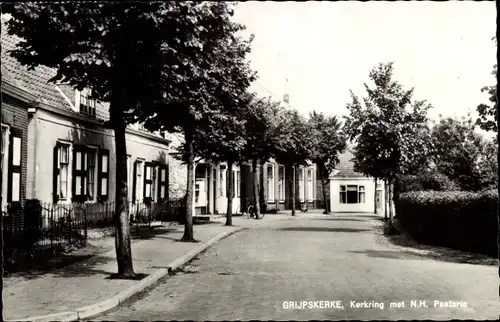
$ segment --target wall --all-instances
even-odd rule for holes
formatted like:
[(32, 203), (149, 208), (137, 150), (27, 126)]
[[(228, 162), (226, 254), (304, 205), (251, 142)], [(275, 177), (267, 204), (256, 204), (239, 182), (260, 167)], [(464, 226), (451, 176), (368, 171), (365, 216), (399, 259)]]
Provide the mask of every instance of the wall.
[(182, 137), (177, 134), (173, 134), (167, 133), (167, 139), (171, 140), (170, 147), (171, 152), (168, 157), (169, 161), (169, 195), (171, 199), (183, 198), (186, 194), (187, 182), (187, 165), (184, 164), (173, 155), (172, 152), (176, 152), (176, 148), (182, 144)]
[[(20, 184), (21, 188), (20, 197), (21, 203), (25, 202), (27, 189), (27, 177), (28, 133), (28, 117), (27, 106), (20, 102), (6, 95), (4, 95), (2, 103), (2, 118), (1, 122), (11, 127), (16, 128), (22, 131), (21, 146), (21, 180)], [(7, 192), (7, 187), (5, 187), (5, 192)], [(7, 198), (7, 194), (3, 197)]]
[[(350, 178), (334, 178), (330, 180), (330, 189), (331, 193), (330, 198), (331, 212), (368, 212), (373, 213), (374, 211), (375, 184), (373, 178)], [(364, 185), (365, 189), (365, 202), (361, 204), (340, 204), (340, 185)], [(383, 206), (383, 199), (382, 204)]]
[[(82, 121), (74, 121), (44, 110), (38, 110), (36, 121), (36, 135), (29, 140), (35, 147), (30, 154), (30, 161), (34, 163), (33, 183), (34, 197), (44, 202), (52, 202), (53, 162), (53, 149), (57, 141), (60, 140), (75, 144), (90, 145), (109, 150), (109, 183), (108, 200), (114, 200), (115, 192), (115, 180), (116, 158), (113, 132), (98, 125), (88, 124), (83, 125)], [(168, 144), (146, 138), (138, 134), (126, 133), (127, 145), (127, 154), (131, 156), (131, 178), (133, 174), (133, 164), (137, 158), (143, 158), (146, 162), (157, 160), (163, 154), (168, 156)], [(71, 171), (72, 165), (70, 161), (68, 183), (71, 188)], [(68, 198), (66, 202), (71, 201), (71, 189), (68, 189)], [(133, 188), (129, 186), (129, 196)]]

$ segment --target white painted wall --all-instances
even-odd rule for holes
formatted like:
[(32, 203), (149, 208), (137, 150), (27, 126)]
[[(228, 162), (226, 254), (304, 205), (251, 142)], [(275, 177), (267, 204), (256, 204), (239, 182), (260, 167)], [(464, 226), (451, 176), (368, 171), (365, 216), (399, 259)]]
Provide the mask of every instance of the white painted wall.
[[(373, 178), (331, 178), (330, 183), (330, 204), (332, 212), (368, 212), (373, 213), (374, 211), (375, 184)], [(347, 204), (340, 203), (340, 185), (360, 185), (365, 187), (365, 203)], [(379, 180), (378, 183), (380, 183), (382, 191), (381, 198), (381, 205), (378, 214), (383, 214), (384, 210), (383, 182)]]

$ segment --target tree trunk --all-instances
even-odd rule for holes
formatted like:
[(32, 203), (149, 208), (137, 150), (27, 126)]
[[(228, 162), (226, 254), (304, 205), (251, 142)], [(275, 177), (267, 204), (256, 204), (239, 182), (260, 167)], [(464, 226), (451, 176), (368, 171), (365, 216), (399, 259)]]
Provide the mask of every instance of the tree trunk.
[(265, 168), (264, 170), (265, 162), (260, 161), (259, 166), (259, 178), (260, 182), (259, 189), (259, 197), (260, 205), (259, 209), (260, 213), (265, 213), (266, 209), (262, 209), (266, 207), (266, 201), (264, 187), (265, 184), (264, 179), (264, 174)]
[(228, 180), (229, 180), (227, 196), (228, 199), (226, 217), (226, 226), (232, 226), (232, 209), (234, 194), (233, 179), (234, 181), (233, 168), (233, 161), (228, 161)]
[(296, 200), (296, 175), (295, 166), (293, 166), (293, 170), (292, 181), (293, 179), (292, 186), (292, 216), (295, 216)]
[(187, 170), (187, 181), (186, 204), (186, 212), (184, 233), (180, 241), (185, 242), (198, 242), (194, 239), (193, 228), (193, 219), (194, 185), (194, 157), (193, 136), (187, 132), (185, 136), (186, 144)]
[(259, 169), (258, 162), (257, 158), (252, 160), (253, 180), (253, 195), (255, 212), (255, 216), (257, 216), (257, 218), (260, 218), (260, 182)]
[(384, 221), (387, 221), (388, 217), (388, 201), (389, 199), (388, 194), (389, 196), (388, 190), (388, 186), (387, 179), (384, 179)]
[[(499, 93), (500, 89), (500, 68), (497, 67), (497, 72), (496, 76), (497, 80), (496, 95), (496, 111), (497, 121), (496, 119), (497, 124), (497, 160), (500, 160), (500, 150), (498, 146), (500, 143), (500, 114), (499, 105), (500, 99), (499, 101), (500, 95)], [(500, 213), (497, 211), (497, 227), (498, 225), (497, 245), (499, 245), (498, 249), (497, 258), (500, 258)], [(500, 25), (500, 15), (497, 14), (496, 21), (497, 26), (496, 31), (496, 42), (500, 41), (500, 28), (497, 27)], [(496, 186), (500, 196), (500, 170), (497, 163), (497, 178), (498, 182)], [(496, 0), (496, 5), (497, 13), (500, 12), (500, 2)], [(497, 62), (500, 58), (500, 48), (497, 44)], [(500, 210), (500, 197), (498, 200), (498, 207)], [(500, 277), (500, 267), (498, 273)], [(499, 287), (499, 293), (500, 291), (500, 285)]]
[[(4, 321), (3, 314), (4, 305), (3, 304), (3, 291), (4, 261), (4, 247), (3, 224), (4, 226), (3, 219), (3, 212), (0, 215), (0, 321)], [(1, 192), (3, 187), (2, 184), (3, 179), (0, 175), (0, 208), (3, 201), (3, 195)], [(3, 174), (3, 152), (0, 158), (0, 173)], [(2, 136), (1, 140), (5, 139)], [(2, 143), (5, 145), (5, 142)]]
[(323, 169), (320, 169), (320, 178), (322, 187), (322, 191), (325, 209), (324, 212), (324, 214), (328, 214), (330, 213), (329, 209), (330, 207), (327, 200), (326, 187), (325, 180), (324, 176)]
[(374, 181), (375, 190), (373, 191), (375, 191), (374, 198), (374, 214), (377, 214), (377, 178), (375, 178)]
[(117, 276), (121, 278), (135, 278), (135, 274), (133, 266), (130, 237), (130, 224), (127, 179), (127, 160), (126, 137), (125, 133), (126, 127), (123, 116), (121, 100), (117, 96), (119, 95), (113, 95), (110, 104), (110, 116), (113, 127), (115, 140), (116, 166), (116, 179), (115, 210), (114, 219), (116, 227), (115, 236), (115, 240), (116, 256), (118, 268), (118, 272)]
[(394, 206), (393, 199), (393, 184), (392, 180), (390, 181), (389, 182), (389, 203), (389, 223), (393, 224), (392, 223), (394, 214), (393, 209), (393, 204)]

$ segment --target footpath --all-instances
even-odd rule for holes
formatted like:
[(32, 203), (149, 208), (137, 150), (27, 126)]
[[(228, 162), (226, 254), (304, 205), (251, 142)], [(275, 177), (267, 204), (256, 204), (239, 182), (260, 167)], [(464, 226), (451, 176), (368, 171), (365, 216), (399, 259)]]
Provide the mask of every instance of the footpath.
[(110, 279), (111, 275), (117, 272), (116, 256), (114, 248), (114, 238), (108, 237), (100, 240), (90, 241), (90, 248), (101, 248), (100, 252), (84, 256), (78, 250), (68, 256), (79, 257), (83, 259), (64, 267), (45, 270), (41, 272), (20, 273), (4, 278), (3, 300), (4, 304), (4, 321), (73, 321), (94, 316), (113, 308), (135, 295), (154, 285), (157, 281), (183, 265), (207, 248), (224, 238), (238, 231), (263, 225), (272, 221), (287, 219), (290, 215), (268, 215), (262, 220), (256, 220), (239, 217), (233, 217), (233, 226), (229, 227), (224, 226), (225, 218), (218, 218), (203, 224), (194, 224), (194, 236), (200, 243), (185, 243), (176, 241), (183, 236), (183, 226), (176, 224), (154, 228), (146, 233), (132, 238), (132, 253), (135, 273), (148, 275), (140, 280), (130, 280)]

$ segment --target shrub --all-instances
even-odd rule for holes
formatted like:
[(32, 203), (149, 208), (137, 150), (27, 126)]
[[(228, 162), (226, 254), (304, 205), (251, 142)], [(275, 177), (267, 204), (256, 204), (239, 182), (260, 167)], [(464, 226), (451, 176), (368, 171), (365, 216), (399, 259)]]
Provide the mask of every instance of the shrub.
[(401, 193), (405, 192), (414, 191), (455, 191), (460, 190), (459, 186), (453, 181), (441, 173), (437, 172), (425, 172), (419, 175), (403, 175), (398, 178), (398, 189)]
[(455, 191), (417, 191), (402, 193), (396, 203), (396, 212), (398, 218), (405, 229), (418, 240), (422, 242), (482, 253), (496, 255), (497, 249), (497, 211), (498, 193), (494, 190), (479, 192)]

